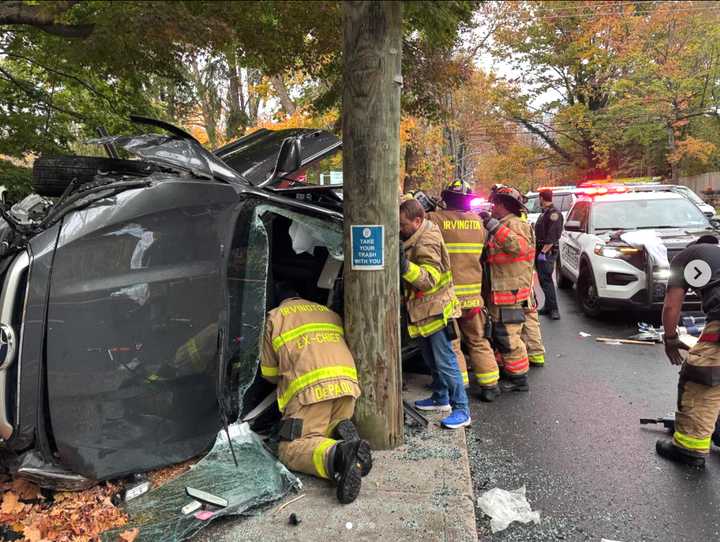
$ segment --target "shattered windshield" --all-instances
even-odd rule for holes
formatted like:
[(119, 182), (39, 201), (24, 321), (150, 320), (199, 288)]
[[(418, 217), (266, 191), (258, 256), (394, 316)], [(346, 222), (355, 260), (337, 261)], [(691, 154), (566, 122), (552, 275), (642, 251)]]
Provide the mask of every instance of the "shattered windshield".
[(210, 179), (217, 178), (231, 182), (247, 184), (243, 178), (195, 141), (176, 137), (153, 134), (135, 136), (112, 136), (90, 140), (90, 143), (100, 145), (112, 143), (145, 160), (189, 172), (196, 176)]

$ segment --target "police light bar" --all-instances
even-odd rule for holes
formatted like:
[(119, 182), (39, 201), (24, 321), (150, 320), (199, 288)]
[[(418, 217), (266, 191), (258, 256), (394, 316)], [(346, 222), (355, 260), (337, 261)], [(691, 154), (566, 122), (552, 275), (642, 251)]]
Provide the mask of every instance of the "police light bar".
[(628, 192), (628, 188), (623, 185), (614, 185), (594, 184), (585, 182), (579, 186), (579, 193), (589, 196), (602, 195), (617, 193), (624, 193)]

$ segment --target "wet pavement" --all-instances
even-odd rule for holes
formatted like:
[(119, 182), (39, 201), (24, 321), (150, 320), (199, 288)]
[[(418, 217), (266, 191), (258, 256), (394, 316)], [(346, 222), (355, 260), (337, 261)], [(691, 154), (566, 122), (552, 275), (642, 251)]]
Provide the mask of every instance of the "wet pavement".
[[(467, 434), (475, 496), (494, 487), (513, 489), (525, 485), (530, 506), (541, 511), (541, 525), (513, 523), (507, 530), (491, 535), (488, 518), (476, 509), (479, 539), (495, 541), (574, 540), (659, 541), (720, 539), (720, 449), (713, 448), (704, 472), (669, 463), (654, 454), (655, 440), (667, 436), (660, 426), (639, 426), (639, 417), (658, 417), (674, 411), (678, 369), (668, 364), (661, 345), (611, 345), (594, 342), (597, 336), (624, 338), (637, 332), (637, 321), (648, 321), (649, 314), (615, 313), (594, 321), (582, 315), (571, 293), (558, 292), (563, 319), (555, 322), (541, 316), (547, 353), (545, 368), (531, 368), (530, 392), (505, 394), (491, 405), (472, 401), (473, 427)], [(592, 337), (583, 338), (578, 332), (590, 333)]]

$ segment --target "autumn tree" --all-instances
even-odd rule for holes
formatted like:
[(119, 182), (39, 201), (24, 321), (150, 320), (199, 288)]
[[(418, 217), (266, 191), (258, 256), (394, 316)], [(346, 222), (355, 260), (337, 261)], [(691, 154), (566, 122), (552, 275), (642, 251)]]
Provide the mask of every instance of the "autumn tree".
[[(635, 131), (640, 126), (654, 136), (643, 142), (643, 147), (656, 146), (664, 150), (664, 163), (660, 163), (663, 173), (669, 165), (671, 179), (677, 183), (682, 165), (694, 161), (706, 163), (717, 150), (718, 137), (702, 127), (720, 128), (719, 106), (720, 101), (720, 12), (705, 2), (660, 3), (648, 12), (630, 17), (631, 36), (620, 45), (620, 62), (625, 75), (614, 84), (613, 90), (618, 99), (611, 107), (611, 115), (619, 126)], [(639, 134), (629, 140), (636, 142)]]

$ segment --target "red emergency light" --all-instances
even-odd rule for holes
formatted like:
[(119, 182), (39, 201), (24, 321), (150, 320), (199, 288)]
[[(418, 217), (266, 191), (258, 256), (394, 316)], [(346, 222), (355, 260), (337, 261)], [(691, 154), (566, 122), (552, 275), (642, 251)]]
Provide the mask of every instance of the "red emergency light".
[(580, 193), (589, 196), (623, 193), (628, 192), (628, 187), (621, 185), (601, 185), (585, 182), (578, 187)]

